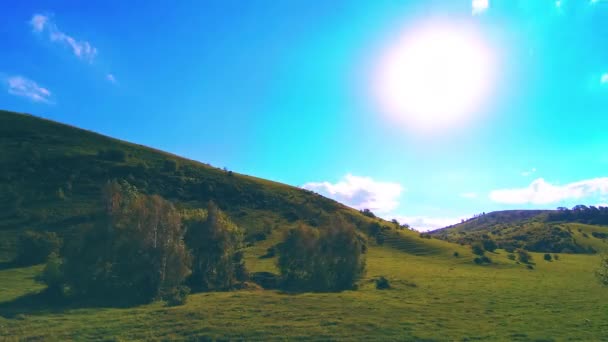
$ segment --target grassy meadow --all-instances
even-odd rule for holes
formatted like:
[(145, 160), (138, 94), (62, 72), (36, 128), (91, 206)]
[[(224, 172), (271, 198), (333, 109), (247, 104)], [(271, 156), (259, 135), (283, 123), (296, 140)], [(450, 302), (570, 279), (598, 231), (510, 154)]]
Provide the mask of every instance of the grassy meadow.
[[(162, 340), (390, 340), (464, 341), (481, 340), (559, 341), (569, 340), (596, 341), (608, 339), (608, 291), (594, 279), (593, 272), (599, 261), (598, 255), (561, 255), (558, 261), (545, 262), (540, 254), (533, 253), (534, 270), (507, 259), (504, 250), (490, 255), (494, 264), (480, 267), (471, 262), (473, 257), (468, 248), (441, 241), (422, 239), (406, 231), (404, 236), (421, 249), (428, 245), (429, 254), (413, 255), (387, 244), (370, 248), (367, 259), (367, 275), (360, 283), (358, 290), (335, 293), (286, 294), (279, 291), (257, 289), (197, 294), (191, 295), (184, 306), (168, 307), (158, 302), (149, 305), (127, 308), (53, 306), (36, 300), (34, 294), (43, 288), (33, 280), (41, 268), (37, 266), (0, 270), (0, 335), (6, 340), (106, 340), (110, 341), (133, 340), (147, 341)], [(252, 271), (273, 271), (273, 259), (257, 259), (264, 246), (249, 248), (247, 262)], [(377, 290), (372, 279), (382, 275), (388, 278), (393, 288), (389, 290)], [(460, 252), (458, 257), (453, 256), (454, 251)]]

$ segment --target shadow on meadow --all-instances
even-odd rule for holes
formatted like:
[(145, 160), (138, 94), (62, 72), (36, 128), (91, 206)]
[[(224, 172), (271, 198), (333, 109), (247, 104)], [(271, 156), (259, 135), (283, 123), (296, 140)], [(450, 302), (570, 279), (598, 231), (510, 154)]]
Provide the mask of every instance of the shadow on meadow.
[(50, 294), (45, 291), (33, 292), (6, 302), (0, 302), (0, 317), (11, 319), (18, 319), (24, 315), (34, 315), (62, 313), (73, 309), (102, 308), (125, 308), (137, 306), (139, 304), (127, 302), (115, 302), (98, 299), (88, 299), (63, 297)]

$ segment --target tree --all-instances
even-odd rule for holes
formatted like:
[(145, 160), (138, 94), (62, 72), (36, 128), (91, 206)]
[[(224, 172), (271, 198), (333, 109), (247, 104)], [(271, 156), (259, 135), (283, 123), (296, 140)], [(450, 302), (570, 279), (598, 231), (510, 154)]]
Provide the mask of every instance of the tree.
[(527, 250), (521, 249), (516, 249), (515, 252), (517, 256), (519, 261), (523, 263), (528, 263), (531, 261), (532, 257), (533, 256), (526, 251)]
[(277, 262), (285, 288), (293, 290), (332, 291), (339, 291), (352, 288), (357, 280), (364, 274), (366, 245), (365, 240), (361, 235), (357, 233), (353, 225), (340, 218), (332, 220), (328, 226), (321, 229), (315, 229), (302, 226), (288, 231), (282, 243), (278, 247), (280, 256)]
[(105, 218), (102, 223), (83, 232), (77, 240), (72, 242), (66, 250), (63, 267), (65, 281), (75, 295), (99, 298), (106, 300), (137, 302), (148, 302), (156, 298), (162, 298), (178, 289), (190, 273), (190, 256), (183, 242), (184, 232), (179, 214), (171, 203), (156, 195), (150, 196), (138, 193), (127, 183), (110, 182), (104, 187), (105, 207)]
[(47, 285), (46, 293), (54, 297), (58, 297), (63, 295), (63, 281), (64, 281), (62, 269), (62, 260), (56, 253), (52, 253), (49, 257), (44, 269), (43, 269), (42, 273), (37, 279), (38, 281), (43, 283)]
[(485, 251), (483, 247), (483, 244), (479, 242), (478, 242), (471, 244), (471, 247), (473, 254), (481, 256), (484, 255)]
[(495, 241), (491, 239), (483, 239), (482, 242), (483, 249), (490, 252), (494, 252), (497, 248), (498, 247)]
[(243, 243), (243, 231), (228, 219), (213, 202), (208, 202), (206, 219), (197, 219), (190, 222), (185, 239), (187, 245), (193, 256), (193, 271), (188, 281), (194, 291), (205, 291), (229, 288), (239, 281), (245, 280), (247, 276), (247, 271), (245, 267), (241, 250)]
[(552, 261), (552, 257), (551, 254), (546, 253), (545, 255), (544, 253), (544, 260), (547, 261)]

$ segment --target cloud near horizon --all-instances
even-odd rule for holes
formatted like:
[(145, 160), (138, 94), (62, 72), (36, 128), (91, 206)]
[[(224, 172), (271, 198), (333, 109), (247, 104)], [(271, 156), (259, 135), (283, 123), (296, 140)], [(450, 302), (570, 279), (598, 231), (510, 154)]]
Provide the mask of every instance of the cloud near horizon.
[(302, 188), (316, 192), (357, 209), (368, 209), (382, 213), (386, 213), (395, 209), (399, 204), (399, 199), (401, 194), (404, 190), (400, 183), (377, 181), (369, 177), (356, 176), (348, 174), (336, 183), (324, 182), (310, 182), (303, 185)]
[(46, 88), (39, 85), (34, 81), (29, 79), (22, 76), (14, 76), (6, 78), (6, 82), (8, 93), (12, 95), (24, 97), (28, 98), (33, 101), (36, 102), (50, 103), (51, 92)]
[(608, 194), (608, 177), (601, 177), (592, 179), (584, 180), (563, 185), (554, 185), (541, 178), (536, 179), (527, 188), (503, 189), (492, 191), (489, 196), (492, 201), (507, 204), (547, 204), (559, 202), (565, 200), (581, 199), (595, 195), (604, 195)]
[(456, 224), (461, 222), (461, 220), (469, 218), (471, 216), (451, 217), (440, 217), (418, 216), (404, 216), (399, 215), (390, 217), (391, 219), (395, 219), (402, 224), (406, 223), (415, 229), (419, 231), (426, 231), (433, 230), (446, 227), (451, 225)]
[(73, 37), (61, 31), (54, 22), (53, 23), (50, 16), (35, 13), (29, 23), (35, 33), (47, 33), (50, 41), (63, 44), (71, 48), (74, 55), (81, 59), (92, 62), (97, 54), (97, 49), (87, 41), (78, 41)]

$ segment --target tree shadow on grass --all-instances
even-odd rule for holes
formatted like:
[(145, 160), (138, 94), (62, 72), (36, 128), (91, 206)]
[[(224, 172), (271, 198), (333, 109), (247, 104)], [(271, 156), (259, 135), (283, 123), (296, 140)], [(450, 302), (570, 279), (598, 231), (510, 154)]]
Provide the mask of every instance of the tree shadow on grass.
[(4, 261), (0, 262), (0, 271), (3, 270), (19, 267), (14, 261)]
[(51, 294), (44, 290), (43, 291), (30, 293), (6, 302), (0, 302), (0, 316), (8, 319), (17, 318), (23, 315), (34, 315), (54, 313), (63, 313), (70, 310), (92, 308), (125, 308), (137, 306), (139, 304), (129, 303), (125, 302), (121, 303), (98, 299), (86, 299), (65, 297)]

